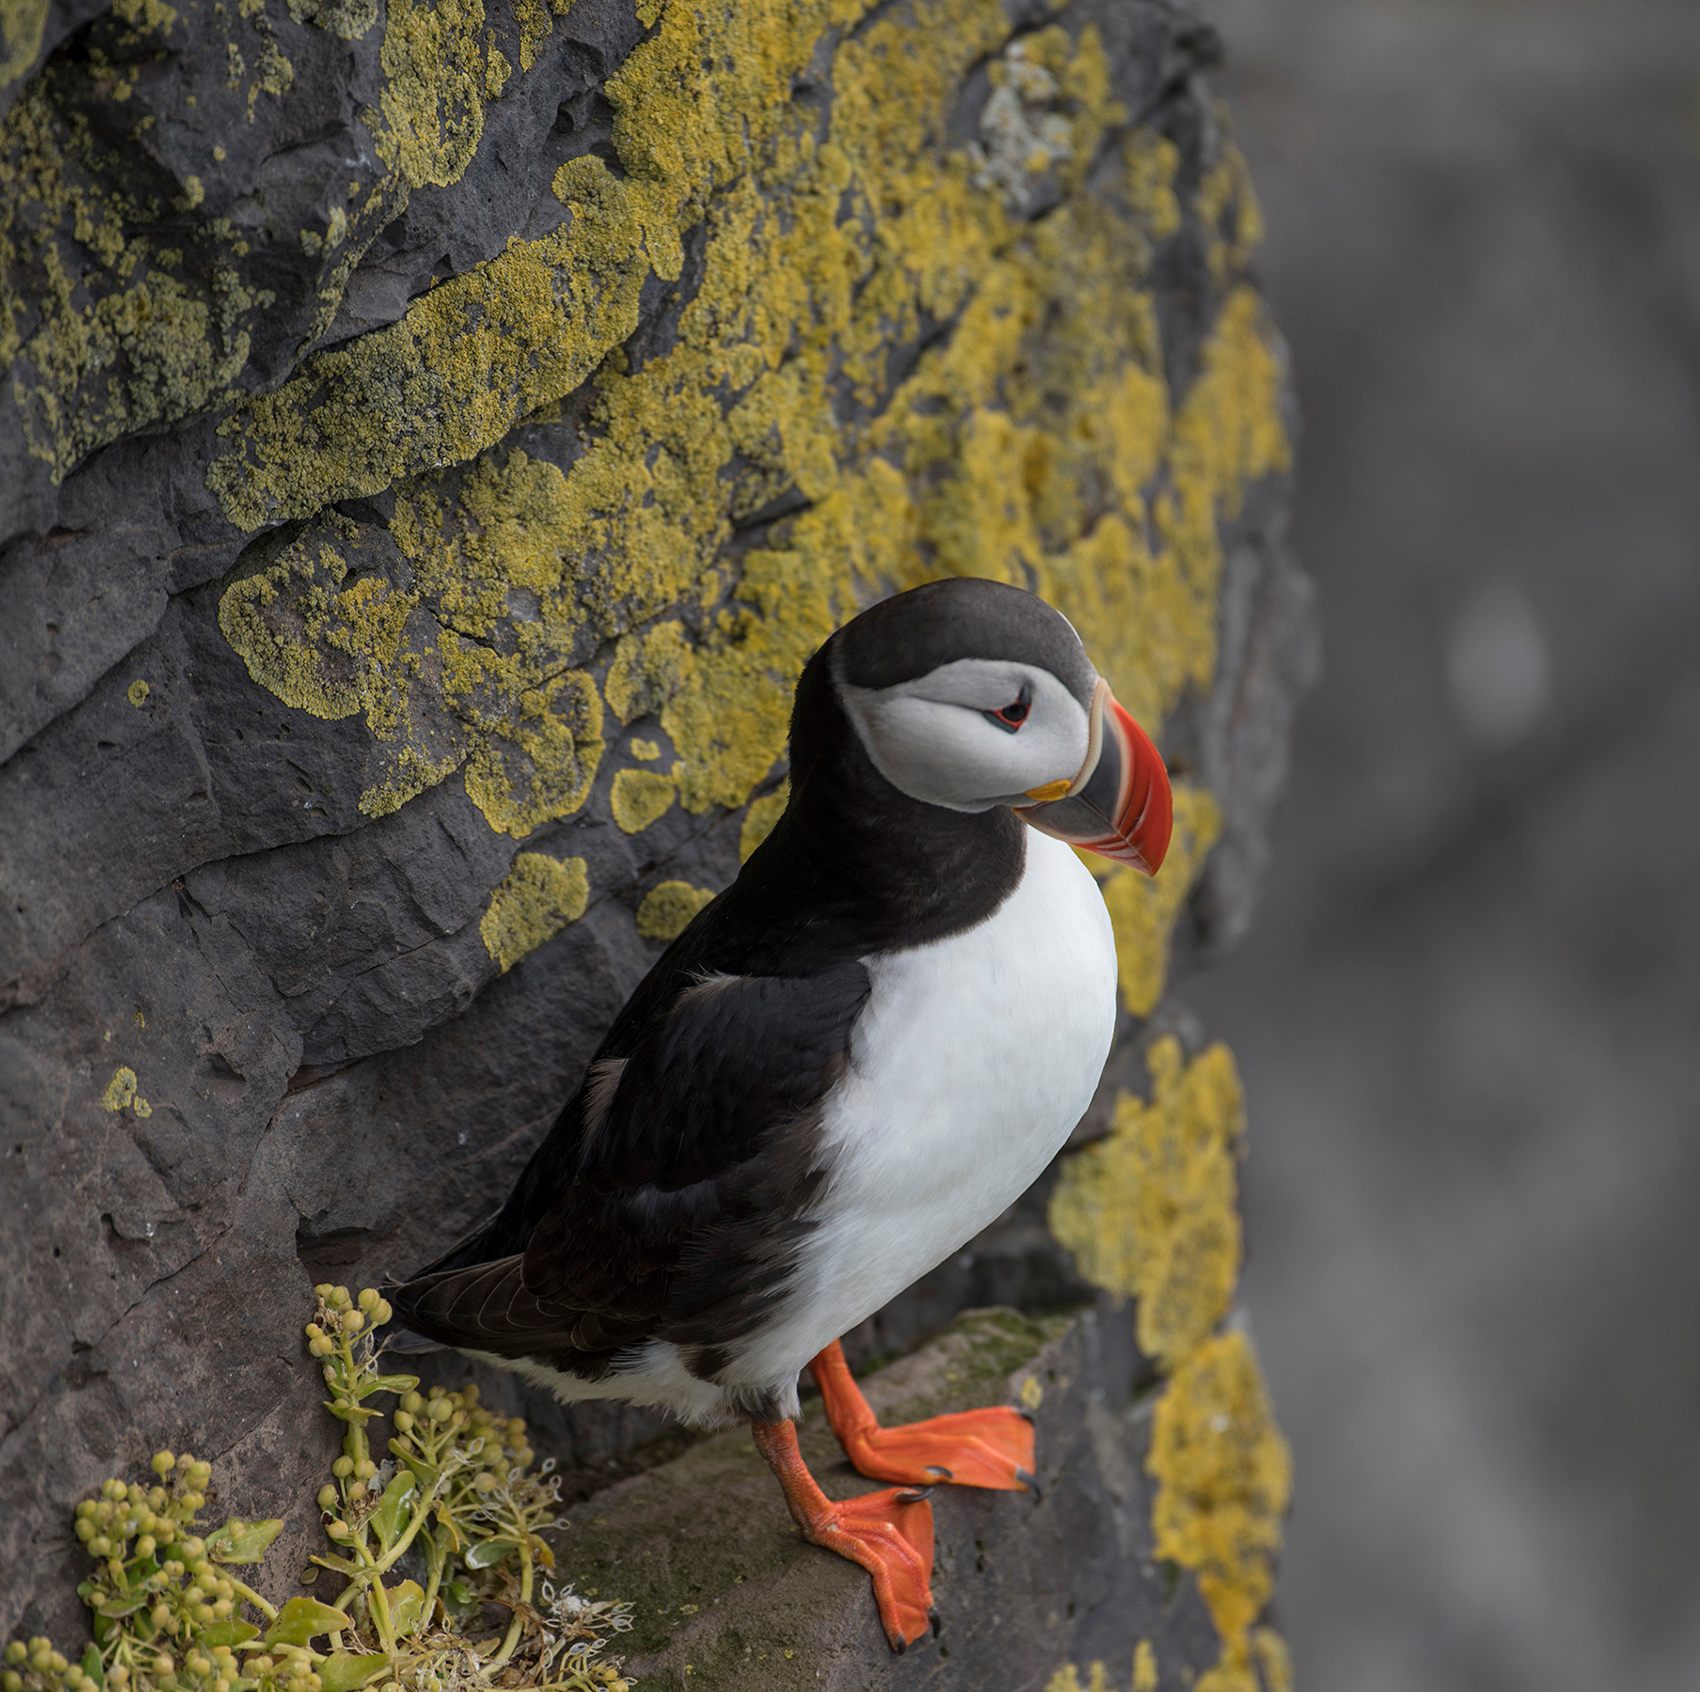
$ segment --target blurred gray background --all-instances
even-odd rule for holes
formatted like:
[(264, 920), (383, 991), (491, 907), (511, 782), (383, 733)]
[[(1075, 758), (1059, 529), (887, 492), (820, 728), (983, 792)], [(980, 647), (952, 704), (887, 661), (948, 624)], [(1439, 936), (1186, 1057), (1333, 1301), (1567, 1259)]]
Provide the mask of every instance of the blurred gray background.
[(1454, 1688), (1677, 1692), (1700, 1678), (1700, 574), (1700, 0), (1206, 0), (1228, 51), (1219, 77), (1269, 223), (1262, 270), (1294, 351), (1305, 425), (1295, 543), (1321, 590), (1327, 673), (1306, 707), (1268, 895), (1248, 945), (1189, 991), (1240, 1056), (1251, 1101), (1249, 1308), (1299, 1474), (1283, 1579), (1283, 1616), (1306, 1692), (1434, 1692)]

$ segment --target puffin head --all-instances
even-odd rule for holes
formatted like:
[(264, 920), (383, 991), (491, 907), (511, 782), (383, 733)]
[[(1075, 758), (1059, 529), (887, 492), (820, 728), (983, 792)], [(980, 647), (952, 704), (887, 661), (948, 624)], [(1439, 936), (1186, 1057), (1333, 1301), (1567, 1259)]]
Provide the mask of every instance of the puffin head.
[(1172, 828), (1172, 798), (1167, 773), (1157, 749), (1097, 674), (1070, 622), (1035, 594), (989, 579), (954, 578), (933, 582), (878, 603), (845, 625), (828, 645), (833, 687), (868, 758), (885, 781), (914, 800), (965, 814), (1007, 806), (1031, 826), (1081, 848), (1155, 874), (1166, 853)]

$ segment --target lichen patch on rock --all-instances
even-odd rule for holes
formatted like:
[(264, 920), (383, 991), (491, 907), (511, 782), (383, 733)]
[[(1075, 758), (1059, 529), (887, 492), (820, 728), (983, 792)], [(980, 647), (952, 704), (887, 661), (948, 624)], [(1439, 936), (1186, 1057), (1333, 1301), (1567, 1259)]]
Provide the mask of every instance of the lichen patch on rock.
[(539, 852), (520, 852), (511, 869), (493, 891), (479, 925), (480, 938), (503, 973), (583, 914), (588, 904), (589, 885), (586, 861), (577, 857), (560, 860)]
[(1224, 1045), (1213, 1044), (1188, 1062), (1173, 1035), (1156, 1040), (1148, 1055), (1151, 1097), (1144, 1101), (1126, 1091), (1119, 1094), (1109, 1135), (1065, 1159), (1050, 1204), (1050, 1224), (1090, 1283), (1136, 1301), (1137, 1335), (1142, 1352), (1173, 1368), (1215, 1331), (1231, 1309), (1241, 1259), (1241, 1228), (1237, 1208), (1237, 1169), (1245, 1123), (1244, 1096), (1232, 1057)]

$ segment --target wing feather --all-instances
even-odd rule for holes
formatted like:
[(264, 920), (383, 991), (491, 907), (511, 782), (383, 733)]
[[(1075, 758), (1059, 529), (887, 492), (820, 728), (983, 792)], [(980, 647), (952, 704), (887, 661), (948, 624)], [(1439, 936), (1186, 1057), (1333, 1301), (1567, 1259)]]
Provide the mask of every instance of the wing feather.
[(667, 1008), (598, 1053), (579, 1096), (535, 1158), (520, 1187), (531, 1213), (522, 1231), (500, 1216), (474, 1239), (506, 1245), (501, 1255), (466, 1263), (459, 1252), (389, 1295), (406, 1324), (446, 1344), (541, 1360), (593, 1379), (606, 1371), (617, 1351), (648, 1338), (716, 1348), (756, 1327), (783, 1290), (824, 1183), (819, 1127), (822, 1102), (849, 1060), (851, 1031), (870, 991), (867, 970), (855, 961), (800, 978), (715, 973), (684, 978)]

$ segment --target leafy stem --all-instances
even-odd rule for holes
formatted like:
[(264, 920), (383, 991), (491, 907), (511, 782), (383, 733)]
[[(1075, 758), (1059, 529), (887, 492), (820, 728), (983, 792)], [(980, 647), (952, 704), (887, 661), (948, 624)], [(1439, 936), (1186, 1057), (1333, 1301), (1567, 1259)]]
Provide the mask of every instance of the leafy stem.
[[(412, 1375), (380, 1373), (374, 1334), (392, 1314), (378, 1290), (323, 1285), (304, 1334), (326, 1389), (325, 1408), (344, 1425), (340, 1450), (317, 1496), (329, 1545), (309, 1561), (337, 1572), (345, 1584), (334, 1605), (299, 1593), (275, 1605), (236, 1570), (261, 1564), (284, 1521), (231, 1518), (213, 1530), (196, 1526), (211, 1489), (212, 1466), (188, 1453), (158, 1452), (144, 1481), (109, 1480), (76, 1507), (75, 1530), (93, 1564), (78, 1590), (92, 1614), (93, 1643), (74, 1661), (44, 1637), (14, 1640), (0, 1651), (0, 1692), (374, 1692), (426, 1692), (449, 1683), (464, 1692), (626, 1692), (617, 1662), (600, 1655), (608, 1638), (630, 1625), (625, 1605), (588, 1600), (539, 1576), (555, 1566), (544, 1532), (558, 1523), (558, 1485), (548, 1463), (536, 1471), (524, 1423), (486, 1408), (475, 1387), (423, 1389)], [(500, 1643), (487, 1643), (494, 1609), (508, 1612)], [(387, 1403), (391, 1435), (377, 1433)]]

